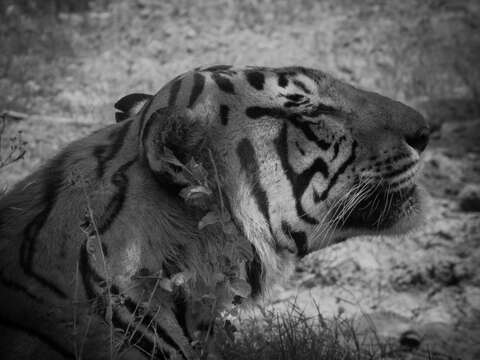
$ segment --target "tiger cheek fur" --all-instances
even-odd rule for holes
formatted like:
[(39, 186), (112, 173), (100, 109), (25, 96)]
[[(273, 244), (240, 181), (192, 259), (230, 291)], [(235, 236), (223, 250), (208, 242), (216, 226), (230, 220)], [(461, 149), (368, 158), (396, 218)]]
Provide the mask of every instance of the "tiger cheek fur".
[[(320, 71), (298, 67), (274, 68), (249, 67), (242, 69), (219, 65), (195, 70), (177, 76), (156, 94), (130, 94), (116, 102), (118, 124), (103, 129), (70, 145), (44, 167), (19, 184), (0, 201), (0, 288), (2, 299), (0, 322), (31, 334), (67, 358), (75, 358), (74, 337), (72, 330), (72, 304), (95, 305), (80, 308), (77, 334), (89, 329), (83, 356), (92, 359), (109, 359), (110, 326), (115, 327), (114, 339), (121, 349), (137, 347), (155, 358), (196, 359), (198, 354), (193, 348), (196, 333), (210, 334), (208, 311), (191, 299), (185, 291), (170, 292), (157, 286), (159, 273), (167, 279), (178, 273), (191, 273), (200, 278), (210, 276), (211, 245), (216, 243), (219, 233), (198, 230), (198, 221), (178, 193), (187, 184), (172, 156), (186, 164), (192, 157), (207, 165), (209, 176), (218, 177), (219, 185), (238, 231), (246, 240), (254, 255), (241, 265), (251, 289), (251, 297), (256, 298), (299, 257), (351, 235), (401, 233), (412, 228), (422, 212), (422, 198), (416, 182), (422, 153), (428, 141), (428, 128), (423, 118), (411, 108), (376, 94), (356, 89)], [(106, 296), (115, 298), (114, 305)]]
[[(238, 218), (247, 217), (244, 221), (250, 227), (255, 223), (258, 228), (257, 232), (267, 236), (255, 236), (262, 238), (261, 242), (270, 242), (278, 252), (285, 251), (301, 256), (305, 255), (309, 248), (308, 239), (319, 226), (328, 207), (326, 199), (332, 196), (330, 192), (333, 186), (330, 181), (331, 177), (351, 156), (352, 139), (343, 127), (330, 121), (319, 119), (320, 123), (315, 124), (310, 121), (299, 123), (299, 119), (294, 118), (276, 119), (262, 118), (253, 120), (261, 122), (269, 131), (258, 131), (259, 126), (243, 123), (242, 131), (238, 131), (239, 137), (235, 151), (231, 150), (233, 158), (240, 166), (227, 168), (236, 171), (225, 177), (238, 180), (233, 184), (233, 203), (242, 203), (238, 207), (239, 213), (248, 208), (247, 215), (240, 213)], [(345, 172), (335, 185), (335, 191), (352, 185), (352, 176), (348, 175), (350, 169), (345, 169)], [(255, 222), (249, 217), (257, 213)], [(241, 122), (252, 121), (248, 119)]]

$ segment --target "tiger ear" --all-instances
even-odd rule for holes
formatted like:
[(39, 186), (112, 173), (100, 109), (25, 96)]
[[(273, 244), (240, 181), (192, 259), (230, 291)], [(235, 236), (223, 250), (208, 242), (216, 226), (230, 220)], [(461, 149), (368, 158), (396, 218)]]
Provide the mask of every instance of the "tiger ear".
[(206, 141), (205, 130), (200, 123), (184, 110), (175, 108), (169, 108), (165, 107), (154, 112), (150, 117), (145, 125), (142, 135), (143, 152), (150, 168), (154, 174), (179, 185), (185, 185), (185, 180), (182, 174), (183, 167), (191, 158), (199, 155), (204, 147)]
[(118, 110), (115, 114), (116, 122), (120, 122), (133, 116), (137, 114), (141, 109), (153, 96), (153, 95), (141, 93), (133, 93), (125, 96), (120, 99), (114, 104), (114, 109)]

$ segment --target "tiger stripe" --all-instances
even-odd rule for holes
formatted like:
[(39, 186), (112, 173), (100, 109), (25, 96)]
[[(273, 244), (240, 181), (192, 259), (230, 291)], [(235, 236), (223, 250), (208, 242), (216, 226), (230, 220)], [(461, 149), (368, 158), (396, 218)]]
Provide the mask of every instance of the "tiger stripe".
[(246, 78), (248, 82), (254, 89), (259, 90), (263, 90), (265, 82), (265, 76), (262, 72), (258, 71), (247, 71), (246, 74)]
[(310, 127), (310, 123), (306, 121), (299, 121), (297, 117), (293, 116), (290, 116), (288, 121), (298, 129), (301, 130), (307, 139), (313, 142), (322, 150), (328, 150), (330, 147), (331, 145), (332, 144), (322, 139), (319, 139), (314, 133)]
[(110, 227), (121, 210), (125, 201), (127, 195), (128, 187), (128, 179), (125, 173), (137, 160), (137, 157), (121, 165), (116, 172), (115, 171), (111, 178), (111, 183), (116, 186), (117, 191), (112, 197), (108, 204), (104, 213), (96, 220), (98, 231), (100, 235), (104, 234)]
[(289, 81), (286, 73), (281, 72), (279, 73), (278, 74), (278, 86), (282, 87), (283, 88), (287, 87)]
[(45, 303), (44, 299), (36, 295), (31, 291), (27, 288), (21, 284), (18, 283), (10, 280), (1, 273), (0, 274), (0, 282), (5, 286), (10, 289), (24, 293), (28, 297), (36, 302), (41, 303)]
[(285, 235), (289, 238), (293, 239), (295, 243), (297, 251), (296, 255), (300, 258), (304, 257), (308, 252), (307, 236), (306, 236), (305, 232), (301, 231), (293, 231), (286, 221), (282, 221), (282, 230)]
[(334, 151), (333, 155), (331, 159), (331, 161), (334, 161), (337, 157), (339, 153), (340, 147), (341, 144), (346, 140), (345, 136), (341, 136), (336, 142), (335, 140), (334, 147)]
[(229, 79), (225, 76), (217, 72), (216, 72), (212, 74), (212, 78), (215, 82), (219, 88), (221, 90), (226, 93), (230, 94), (234, 94), (235, 92), (234, 86), (230, 79)]
[(178, 294), (176, 294), (174, 301), (174, 309), (173, 311), (176, 319), (183, 332), (183, 334), (188, 341), (192, 343), (193, 339), (190, 334), (188, 329), (187, 322), (188, 301), (185, 295), (181, 289)]
[(253, 119), (259, 119), (259, 118), (267, 116), (280, 119), (288, 117), (288, 113), (284, 110), (280, 108), (272, 108), (257, 106), (251, 106), (253, 107), (248, 107), (245, 112), (247, 116)]
[(64, 153), (53, 160), (49, 167), (49, 177), (46, 182), (44, 188), (45, 194), (43, 199), (46, 204), (40, 213), (25, 228), (23, 235), (23, 240), (20, 247), (20, 264), (27, 275), (36, 279), (40, 284), (48, 289), (57, 296), (66, 300), (68, 294), (56, 284), (36, 272), (34, 268), (34, 260), (37, 249), (37, 242), (39, 235), (49, 216), (55, 204), (58, 194), (58, 192), (61, 187), (63, 179), (63, 166), (69, 153)]
[(246, 267), (247, 281), (251, 287), (252, 291), (251, 294), (252, 298), (256, 298), (262, 293), (263, 289), (263, 284), (265, 280), (265, 273), (263, 265), (255, 246), (252, 245), (253, 259), (247, 262)]
[(168, 100), (168, 106), (170, 107), (175, 105), (177, 99), (182, 83), (182, 77), (180, 77), (173, 81), (173, 82), (170, 88)]
[(239, 161), (242, 168), (247, 177), (257, 204), (268, 225), (270, 224), (269, 203), (267, 194), (261, 185), (259, 177), (260, 175), (260, 171), (254, 147), (248, 139), (242, 139), (239, 143), (236, 150)]
[(399, 175), (406, 173), (412, 169), (417, 164), (414, 162), (408, 162), (408, 163), (404, 165), (399, 168), (388, 172), (384, 174), (382, 174), (383, 177), (388, 179), (389, 178), (394, 178)]
[[(301, 174), (296, 174), (293, 169), (288, 160), (288, 149), (287, 138), (288, 134), (287, 123), (284, 123), (278, 137), (275, 141), (276, 149), (278, 155), (283, 169), (291, 185), (291, 188), (294, 195), (295, 207), (299, 218), (308, 223), (313, 225), (318, 224), (318, 220), (317, 220), (306, 213), (302, 206), (301, 201), (302, 196), (314, 175), (317, 173), (321, 173), (325, 179), (328, 177), (328, 167), (324, 161), (320, 158), (317, 158), (311, 166)], [(303, 176), (308, 176), (308, 181)]]
[(222, 104), (221, 106), (220, 104), (219, 114), (221, 121), (222, 125), (227, 125), (229, 120), (229, 115), (230, 109), (228, 105), (226, 105)]
[(336, 183), (340, 175), (343, 174), (348, 167), (350, 165), (353, 163), (356, 157), (356, 149), (358, 145), (356, 141), (354, 141), (351, 146), (350, 156), (348, 157), (334, 174), (331, 178), (326, 188), (319, 197), (315, 199), (315, 203), (316, 202), (324, 201), (328, 196), (329, 192), (331, 189)]
[(98, 163), (96, 172), (98, 178), (102, 178), (104, 176), (105, 170), (107, 163), (113, 159), (117, 154), (124, 142), (126, 136), (132, 123), (131, 121), (125, 121), (121, 127), (113, 131), (109, 136), (110, 143), (98, 146), (94, 148), (93, 154)]
[(301, 81), (297, 79), (294, 79), (293, 82), (294, 85), (301, 89), (307, 94), (312, 94), (312, 93), (305, 84)]
[(202, 92), (204, 88), (205, 84), (205, 78), (202, 74), (198, 73), (194, 73), (194, 82), (192, 90), (190, 96), (189, 102), (187, 107), (192, 109), (192, 107)]

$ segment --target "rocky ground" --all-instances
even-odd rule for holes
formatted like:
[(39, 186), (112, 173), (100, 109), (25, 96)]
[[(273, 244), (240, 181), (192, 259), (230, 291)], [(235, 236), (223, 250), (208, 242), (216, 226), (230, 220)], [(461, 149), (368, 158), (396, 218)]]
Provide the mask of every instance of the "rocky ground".
[[(432, 142), (426, 151), (422, 182), (432, 196), (427, 224), (417, 232), (398, 238), (355, 238), (310, 256), (298, 266), (294, 277), (284, 286), (273, 289), (271, 304), (282, 310), (293, 301), (302, 309), (313, 314), (318, 308), (325, 317), (354, 317), (359, 333), (375, 325), (377, 335), (407, 340), (423, 354), (431, 350), (438, 356), (467, 359), (480, 358), (480, 146), (480, 31), (480, 4), (473, 0), (451, 2), (410, 0), (401, 2), (366, 1), (361, 4), (350, 0), (334, 1), (293, 0), (240, 2), (216, 0), (197, 2), (192, 0), (168, 1), (137, 0), (115, 2), (111, 5), (96, 6), (86, 13), (58, 14), (55, 21), (24, 14), (20, 8), (10, 6), (0, 20), (0, 111), (21, 111), (25, 116), (7, 116), (6, 138), (21, 136), (26, 143), (25, 159), (0, 170), (0, 184), (10, 186), (41, 164), (65, 144), (113, 121), (113, 103), (124, 94), (132, 92), (152, 92), (179, 73), (203, 64), (225, 63), (275, 66), (296, 64), (320, 68), (354, 84), (409, 103), (428, 117), (434, 130)], [(2, 141), (2, 154), (7, 150), (8, 141)]]

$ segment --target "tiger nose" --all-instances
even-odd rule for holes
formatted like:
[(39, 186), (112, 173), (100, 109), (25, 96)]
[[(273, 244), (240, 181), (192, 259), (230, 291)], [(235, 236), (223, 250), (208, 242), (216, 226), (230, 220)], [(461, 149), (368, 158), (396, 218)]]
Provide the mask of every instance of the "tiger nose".
[(408, 145), (415, 149), (418, 153), (422, 153), (425, 149), (428, 143), (430, 134), (430, 131), (428, 127), (421, 127), (423, 128), (419, 129), (412, 134), (405, 135), (404, 139)]

